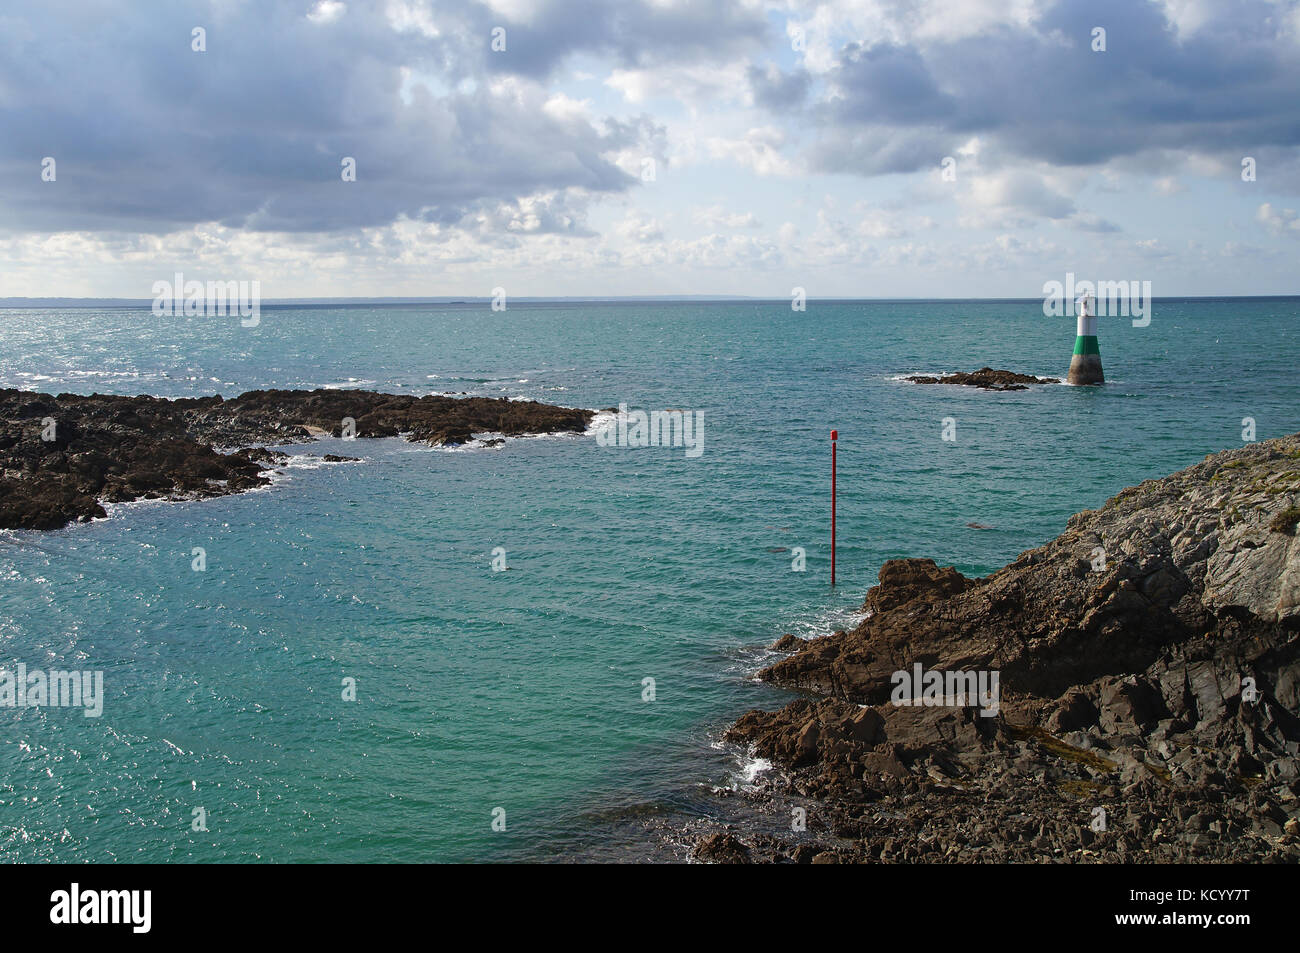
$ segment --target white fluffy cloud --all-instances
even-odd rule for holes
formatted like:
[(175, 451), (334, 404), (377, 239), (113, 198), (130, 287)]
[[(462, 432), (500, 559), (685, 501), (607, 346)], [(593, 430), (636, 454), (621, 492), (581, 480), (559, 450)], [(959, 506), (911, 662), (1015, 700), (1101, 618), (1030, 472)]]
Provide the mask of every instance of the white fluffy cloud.
[(1285, 208), (1274, 208), (1271, 203), (1264, 203), (1259, 206), (1256, 217), (1269, 233), (1276, 235), (1283, 234), (1300, 237), (1300, 214), (1295, 209)]

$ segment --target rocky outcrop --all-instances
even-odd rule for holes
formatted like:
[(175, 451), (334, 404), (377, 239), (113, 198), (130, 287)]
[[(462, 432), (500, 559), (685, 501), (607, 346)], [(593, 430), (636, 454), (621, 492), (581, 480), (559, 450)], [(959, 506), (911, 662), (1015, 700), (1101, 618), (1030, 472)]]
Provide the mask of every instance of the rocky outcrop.
[(941, 377), (920, 375), (906, 377), (909, 382), (924, 384), (951, 384), (976, 387), (981, 389), (1001, 391), (1026, 390), (1030, 384), (1060, 383), (1059, 379), (1051, 378), (1040, 378), (1030, 375), (1018, 374), (1014, 372), (985, 367), (973, 372), (961, 372)]
[[(1300, 488), (1300, 434), (1216, 454), (1187, 470), (1125, 490), (1100, 509), (1072, 516), (1063, 534), (986, 578), (972, 579), (923, 559), (889, 560), (866, 600), (867, 617), (856, 629), (807, 641), (760, 675), (769, 681), (818, 693), (775, 712), (751, 711), (732, 727), (727, 737), (779, 765), (766, 796), (813, 799), (806, 832), (750, 844), (752, 860), (797, 860), (829, 852), (849, 861), (993, 861), (1300, 860), (1300, 538), (1294, 535)], [(919, 665), (926, 671), (999, 673), (997, 706), (977, 707), (973, 699), (899, 704), (897, 674)]]
[(713, 863), (746, 864), (750, 863), (750, 849), (729, 832), (721, 831), (705, 837), (695, 849), (695, 857)]
[(172, 400), (143, 396), (42, 394), (0, 389), (0, 528), (50, 529), (104, 515), (103, 503), (155, 498), (194, 499), (240, 492), (269, 482), (263, 470), (284, 458), (258, 445), (304, 442), (323, 434), (342, 436), (345, 428), (357, 437), (404, 436), (436, 445), (465, 443), (477, 432), (493, 431), (508, 435), (583, 431), (594, 413), (533, 402), (490, 398), (417, 397), (356, 390), (261, 390), (227, 400), (219, 396)]

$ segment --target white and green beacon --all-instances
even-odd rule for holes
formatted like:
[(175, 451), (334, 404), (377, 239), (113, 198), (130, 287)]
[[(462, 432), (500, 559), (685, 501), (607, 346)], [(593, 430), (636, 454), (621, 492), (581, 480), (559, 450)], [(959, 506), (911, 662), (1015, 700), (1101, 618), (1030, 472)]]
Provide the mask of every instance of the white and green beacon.
[(1079, 301), (1076, 341), (1068, 373), (1067, 382), (1072, 385), (1094, 385), (1103, 383), (1104, 379), (1097, 338), (1097, 317), (1092, 306), (1093, 296), (1088, 292)]

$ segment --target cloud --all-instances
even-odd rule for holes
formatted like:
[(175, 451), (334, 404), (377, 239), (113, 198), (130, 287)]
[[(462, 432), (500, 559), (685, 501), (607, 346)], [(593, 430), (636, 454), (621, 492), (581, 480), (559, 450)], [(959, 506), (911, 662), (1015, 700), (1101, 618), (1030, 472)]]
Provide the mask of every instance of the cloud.
[(1134, 244), (1138, 250), (1137, 254), (1141, 257), (1153, 260), (1165, 260), (1173, 258), (1173, 254), (1161, 240), (1156, 238), (1137, 240)]
[(764, 67), (750, 66), (745, 73), (752, 100), (759, 105), (777, 112), (787, 112), (802, 106), (809, 94), (812, 86), (812, 76), (806, 70), (800, 69), (785, 73), (772, 63)]
[(749, 130), (742, 138), (732, 139), (721, 137), (710, 137), (705, 144), (709, 155), (715, 159), (723, 159), (736, 165), (749, 168), (759, 175), (793, 175), (797, 167), (781, 153), (786, 143), (786, 136), (779, 128), (767, 126)]
[(616, 229), (617, 233), (625, 239), (638, 244), (661, 241), (664, 237), (664, 233), (661, 223), (651, 216), (634, 210), (628, 214)]
[(746, 229), (761, 227), (761, 223), (752, 212), (739, 213), (727, 211), (722, 205), (715, 205), (710, 207), (698, 209), (692, 217), (695, 222), (710, 228)]
[(319, 24), (326, 24), (336, 22), (346, 11), (346, 4), (337, 0), (320, 0), (306, 16), (309, 21)]
[(596, 233), (587, 226), (587, 212), (592, 196), (579, 188), (549, 192), (485, 206), (467, 215), (456, 224), (459, 228), (472, 232), (481, 241), (488, 243), (513, 240), (521, 236), (544, 234), (561, 234), (579, 237), (593, 237)]
[(1076, 208), (1072, 200), (1050, 186), (1042, 176), (1025, 171), (1016, 171), (976, 176), (970, 179), (970, 187), (966, 195), (968, 204), (977, 208), (1021, 211), (1037, 217), (1063, 219), (1075, 214)]
[[(506, 30), (508, 55), (490, 57), (489, 68), (535, 77), (545, 77), (557, 69), (565, 60), (578, 53), (608, 57), (623, 68), (633, 69), (688, 62), (718, 63), (730, 61), (746, 51), (757, 49), (770, 33), (761, 8), (755, 4), (713, 0), (614, 0), (605, 3), (588, 0), (537, 0), (531, 3), (496, 3), (485, 18), (474, 18), (481, 24), (485, 49), (491, 27), (500, 26)], [(478, 4), (465, 4), (468, 9), (476, 9)]]
[(889, 44), (878, 44), (868, 48), (851, 43), (842, 53), (837, 67), (830, 76), (829, 113), (840, 122), (882, 123), (920, 125), (954, 116), (956, 101), (953, 96), (940, 90), (928, 65), (918, 50)]
[(1276, 209), (1269, 203), (1264, 203), (1259, 206), (1255, 218), (1273, 235), (1288, 235), (1300, 238), (1300, 214), (1294, 209)]
[(704, 103), (712, 110), (727, 102), (742, 101), (749, 95), (744, 81), (745, 71), (742, 63), (732, 63), (719, 66), (707, 64), (693, 65), (674, 65), (648, 68), (614, 69), (605, 81), (606, 85), (618, 91), (628, 103), (638, 104), (657, 98), (672, 98), (693, 110)]
[(1078, 212), (1069, 220), (1072, 226), (1082, 231), (1106, 234), (1122, 231), (1121, 227), (1092, 213)]
[[(415, 0), (328, 0), (270, 5), (171, 3), (146, 11), (126, 2), (86, 5), (53, 0), (6, 11), (0, 31), (0, 201), (7, 229), (43, 231), (125, 229), (163, 233), (204, 221), (264, 231), (307, 232), (374, 226), (405, 218), (446, 224), (535, 195), (575, 189), (594, 194), (626, 192), (639, 182), (615, 161), (627, 151), (654, 155), (654, 123), (591, 116), (582, 104), (527, 78), (537, 65), (514, 51), (527, 46), (528, 31), (511, 35), (510, 53), (494, 54), (488, 47), (490, 11), (473, 3), (433, 7)], [(562, 43), (546, 41), (554, 62), (588, 42), (632, 61), (640, 60), (634, 27), (652, 17), (658, 25), (644, 40), (646, 54), (697, 26), (705, 11), (671, 11), (656, 19), (645, 3), (626, 19), (606, 13)], [(546, 31), (581, 22), (583, 4), (550, 2)], [(41, 159), (56, 160), (56, 181), (41, 181)], [(356, 182), (342, 181), (343, 158), (356, 159)], [(204, 51), (191, 49), (196, 24), (206, 31)], [(741, 31), (740, 13), (722, 21)], [(515, 64), (505, 70), (497, 55)]]
[[(1288, 20), (1276, 4), (1255, 0), (1210, 4), (1158, 3), (1147, 0), (1060, 0), (1022, 5), (1011, 16), (993, 17), (991, 5), (978, 5), (980, 13), (945, 31), (935, 18), (953, 5), (920, 2), (903, 5), (872, 4), (837, 26), (844, 41), (828, 63), (811, 56), (782, 75), (768, 70), (750, 77), (756, 100), (778, 113), (789, 108), (781, 90), (805, 86), (808, 66), (820, 67), (821, 91), (809, 107), (809, 127), (818, 137), (808, 152), (813, 169), (871, 175), (927, 168), (975, 134), (994, 143), (1009, 158), (1079, 166), (1097, 165), (1152, 150), (1253, 154), (1252, 150), (1300, 145), (1300, 62)], [(1107, 51), (1092, 51), (1091, 30), (1105, 24)], [(836, 28), (821, 4), (814, 19), (824, 34)], [(875, 33), (854, 32), (854, 23), (875, 22)]]

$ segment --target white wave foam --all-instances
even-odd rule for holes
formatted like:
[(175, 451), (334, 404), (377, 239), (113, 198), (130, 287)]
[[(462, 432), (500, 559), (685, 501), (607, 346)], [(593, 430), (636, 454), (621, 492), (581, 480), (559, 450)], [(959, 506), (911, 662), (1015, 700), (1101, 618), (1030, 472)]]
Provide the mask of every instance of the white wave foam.
[(749, 757), (742, 765), (739, 774), (740, 780), (746, 785), (752, 785), (761, 774), (772, 769), (773, 764), (770, 760), (758, 757)]
[(613, 424), (617, 421), (617, 412), (613, 411), (600, 410), (596, 410), (587, 428), (582, 435), (587, 436), (595, 436), (600, 430)]
[[(743, 752), (737, 753), (737, 767), (728, 777), (727, 788), (734, 791), (757, 791), (762, 775), (773, 769), (773, 763), (769, 760), (755, 755), (752, 745)], [(713, 741), (710, 746), (716, 749), (725, 749), (733, 746), (721, 741)]]

